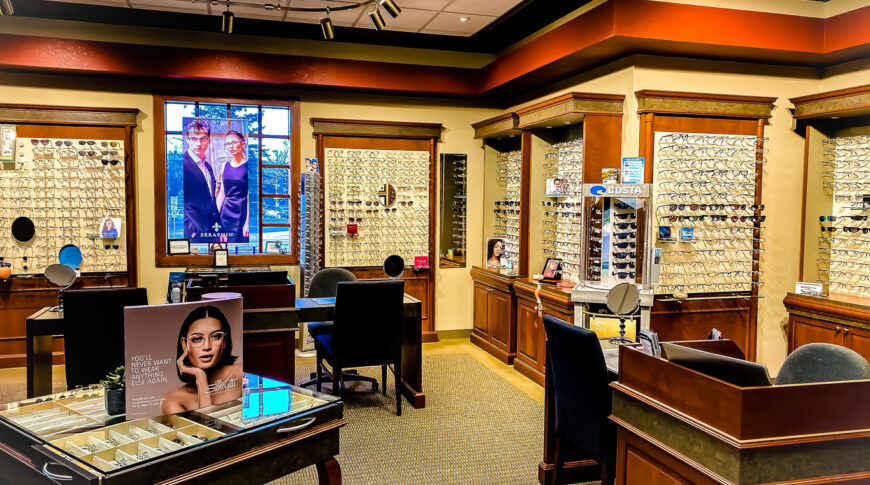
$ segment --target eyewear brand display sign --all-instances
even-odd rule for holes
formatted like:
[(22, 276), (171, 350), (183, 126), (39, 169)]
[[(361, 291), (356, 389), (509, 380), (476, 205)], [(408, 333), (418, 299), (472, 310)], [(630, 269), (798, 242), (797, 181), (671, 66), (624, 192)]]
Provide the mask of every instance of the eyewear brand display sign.
[(583, 184), (583, 191), (584, 197), (649, 197), (649, 184), (588, 184)]
[(621, 180), (623, 184), (639, 184), (643, 183), (644, 171), (644, 157), (622, 157), (621, 176)]
[(125, 308), (126, 415), (128, 420), (194, 410), (240, 398), (242, 393), (242, 298), (185, 303), (131, 307)]
[(183, 164), (183, 215), (184, 237), (195, 243), (223, 242), (244, 244), (249, 242), (249, 216), (248, 137), (245, 123), (241, 120), (223, 119), (183, 118), (184, 131), (182, 136)]
[(15, 161), (15, 144), (17, 129), (15, 125), (0, 125), (0, 161)]

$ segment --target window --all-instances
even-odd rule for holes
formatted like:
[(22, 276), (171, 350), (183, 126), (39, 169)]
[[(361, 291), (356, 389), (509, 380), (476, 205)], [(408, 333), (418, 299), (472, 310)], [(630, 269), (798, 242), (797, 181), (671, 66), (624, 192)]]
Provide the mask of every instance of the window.
[[(155, 144), (159, 162), (155, 201), (163, 202), (165, 218), (157, 221), (158, 265), (210, 264), (213, 249), (226, 246), (233, 264), (297, 263), (296, 220), (298, 141), (298, 102), (276, 102), (230, 99), (159, 97), (155, 99), (155, 116), (163, 120), (162, 131), (158, 126), (158, 139)], [(177, 239), (187, 239), (190, 243), (191, 255), (168, 255), (168, 242)]]

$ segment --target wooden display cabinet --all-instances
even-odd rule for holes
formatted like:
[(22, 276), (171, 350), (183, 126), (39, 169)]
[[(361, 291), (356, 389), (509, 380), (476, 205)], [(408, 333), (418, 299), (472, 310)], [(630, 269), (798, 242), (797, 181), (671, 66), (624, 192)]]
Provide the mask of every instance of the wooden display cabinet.
[(789, 314), (789, 333), (787, 350), (789, 354), (806, 343), (827, 343), (844, 346), (853, 350), (870, 360), (870, 299), (843, 295), (833, 295), (826, 297), (807, 296), (788, 293), (783, 302)]
[(546, 334), (543, 324), (543, 315), (550, 315), (573, 324), (574, 314), (574, 304), (571, 300), (571, 294), (570, 289), (561, 289), (552, 284), (543, 284), (538, 293), (536, 281), (531, 279), (519, 279), (514, 284), (514, 288), (517, 298), (517, 353), (513, 365), (516, 370), (541, 386), (545, 386), (546, 356)]
[(507, 364), (512, 364), (516, 356), (517, 341), (516, 337), (517, 327), (517, 302), (513, 287), (516, 277), (501, 274), (497, 272), (474, 266), (471, 271), (471, 276), (474, 281), (473, 312), (473, 328), (470, 336), (471, 342), (485, 350)]
[[(640, 144), (639, 155), (645, 158), (645, 183), (654, 183), (656, 168), (656, 133), (661, 132), (700, 134), (753, 136), (763, 140), (765, 126), (769, 118), (776, 98), (665, 91), (642, 90), (635, 93), (638, 100), (638, 112), (641, 118)], [(752, 291), (728, 292), (689, 293), (687, 298), (675, 298), (668, 294), (656, 294), (651, 313), (650, 327), (659, 334), (660, 341), (705, 339), (713, 327), (721, 330), (725, 338), (735, 341), (749, 360), (755, 360), (760, 273), (754, 272), (752, 278)], [(752, 269), (759, 270), (761, 224), (754, 222)], [(762, 204), (762, 163), (756, 163), (754, 205)], [(653, 200), (653, 206), (660, 205), (664, 202)], [(756, 210), (754, 216), (762, 215), (761, 210)]]

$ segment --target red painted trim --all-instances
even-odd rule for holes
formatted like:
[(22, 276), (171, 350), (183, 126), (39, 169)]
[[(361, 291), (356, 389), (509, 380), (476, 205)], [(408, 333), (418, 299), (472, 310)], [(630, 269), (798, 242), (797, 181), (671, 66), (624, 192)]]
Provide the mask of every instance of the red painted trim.
[(820, 67), (870, 55), (870, 6), (825, 19), (641, 0), (611, 0), (501, 56), (482, 69), (459, 68), (312, 57), (88, 41), (8, 34), (0, 34), (0, 69), (161, 79), (186, 79), (265, 84), (277, 86), (465, 98), (514, 96), (532, 88), (537, 88), (598, 65), (636, 53), (789, 64)]

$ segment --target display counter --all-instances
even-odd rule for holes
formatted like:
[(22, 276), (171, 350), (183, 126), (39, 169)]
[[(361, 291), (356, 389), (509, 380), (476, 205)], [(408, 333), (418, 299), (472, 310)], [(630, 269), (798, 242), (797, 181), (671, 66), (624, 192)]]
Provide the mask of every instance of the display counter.
[(96, 386), (0, 405), (0, 467), (3, 479), (15, 483), (143, 483), (170, 482), (248, 483), (253, 475), (261, 482), (268, 482), (308, 466), (317, 465), (321, 483), (340, 483), (340, 471), (335, 457), (339, 452), (339, 431), (347, 422), (343, 417), (343, 403), (337, 398), (252, 374), (244, 374), (242, 399), (178, 414), (129, 420), (123, 415), (111, 416), (106, 413), (103, 388)]
[(870, 299), (851, 295), (831, 294), (827, 296), (811, 296), (788, 293), (783, 302), (789, 314), (788, 347), (789, 354), (802, 345), (815, 342), (830, 343), (847, 347), (857, 352), (867, 359), (870, 359)]
[[(757, 387), (739, 387), (658, 357), (650, 356), (635, 348), (625, 346), (620, 349), (618, 381), (611, 384), (613, 391), (612, 419), (618, 426), (616, 484), (782, 484), (786, 483), (817, 484), (857, 484), (870, 482), (870, 416), (860, 403), (870, 402), (870, 380)], [(725, 354), (735, 347), (730, 341), (715, 341), (724, 346), (720, 351), (707, 345), (706, 350)]]

